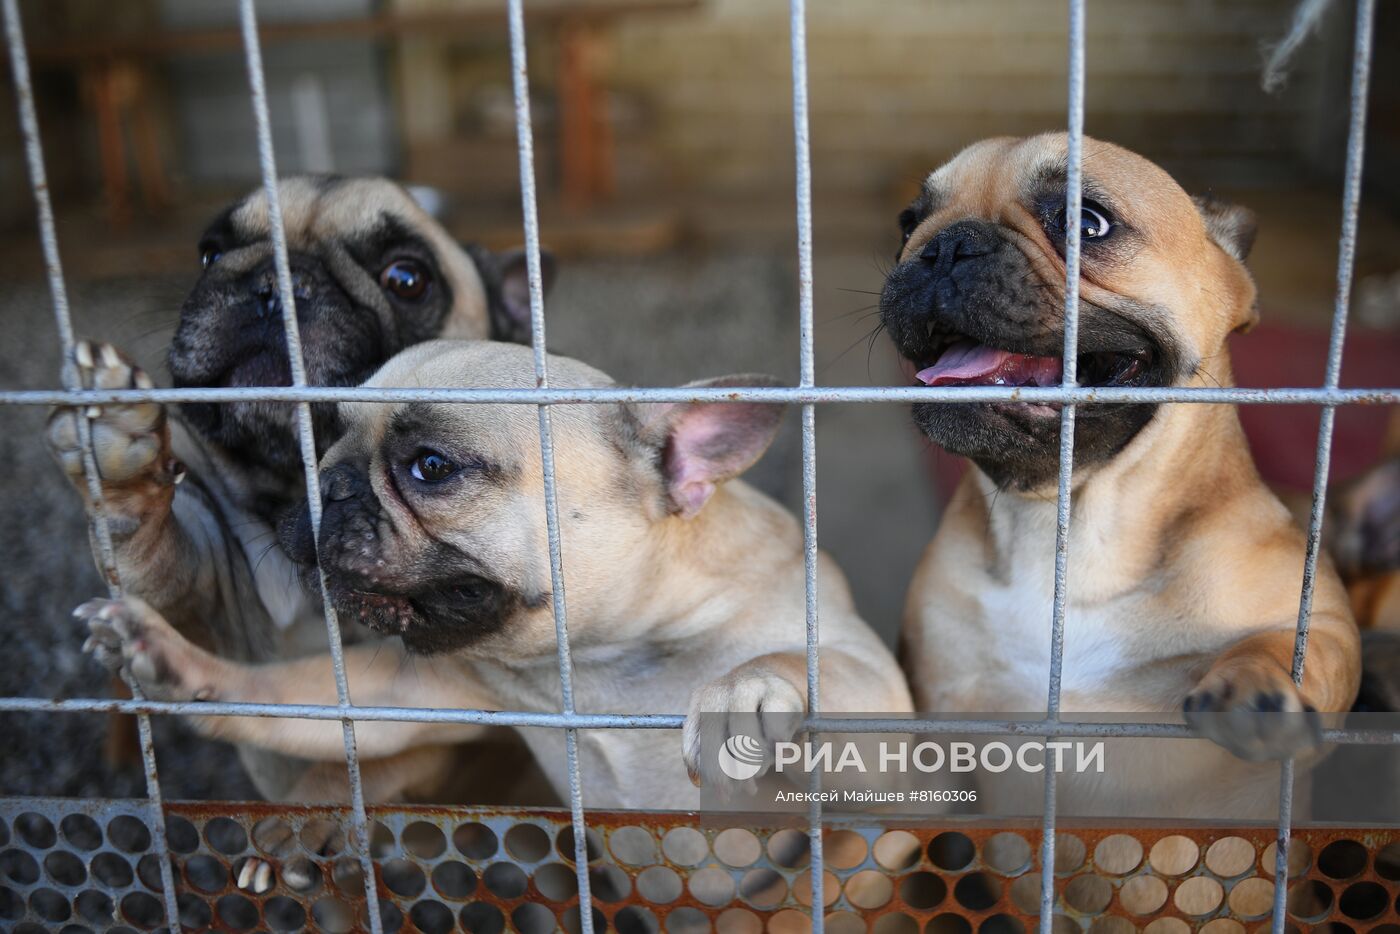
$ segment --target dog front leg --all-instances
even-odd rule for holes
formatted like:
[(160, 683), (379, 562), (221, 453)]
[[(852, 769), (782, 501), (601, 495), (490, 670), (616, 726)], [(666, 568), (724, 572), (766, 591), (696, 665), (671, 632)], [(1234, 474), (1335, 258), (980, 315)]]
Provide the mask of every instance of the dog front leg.
[[(182, 548), (165, 548), (175, 491), (181, 469), (172, 456), (170, 428), (165, 407), (155, 402), (80, 408), (60, 407), (51, 410), (46, 427), (46, 440), (50, 453), (83, 499), (90, 520), (95, 521), (96, 507), (90, 498), (80, 437), (80, 422), (87, 418), (105, 515), (109, 523), (123, 580), (142, 583), (161, 558), (179, 557)], [(75, 345), (74, 360), (82, 387), (98, 389), (153, 389), (153, 380), (112, 345), (81, 341)], [(168, 569), (161, 575), (152, 577), (151, 584), (170, 579)]]
[[(209, 540), (218, 536), (226, 524), (208, 495), (189, 484), (178, 486), (185, 471), (174, 455), (167, 409), (156, 402), (107, 405), (87, 408), (59, 407), (51, 411), (45, 428), (48, 450), (82, 498), (89, 518), (90, 534), (95, 540), (96, 506), (89, 494), (78, 424), (87, 418), (105, 515), (109, 525), (119, 576), (127, 591), (149, 602), (179, 628), (206, 642), (208, 628), (221, 628), (215, 617), (237, 603), (236, 596), (220, 592), (226, 584), (215, 570), (223, 565), (222, 552), (229, 543)], [(111, 345), (80, 341), (75, 347), (75, 363), (84, 388), (111, 389), (152, 389), (155, 383), (136, 364)]]
[(771, 654), (752, 659), (700, 688), (692, 694), (683, 730), (682, 748), (687, 771), (692, 782), (697, 785), (723, 779), (718, 764), (718, 750), (730, 737), (745, 736), (758, 741), (764, 749), (771, 749), (776, 743), (790, 741), (800, 730), (807, 709), (805, 687), (805, 657), (794, 652)]
[(1301, 690), (1291, 678), (1295, 636), (1293, 628), (1257, 633), (1238, 642), (1217, 659), (1182, 704), (1187, 722), (1202, 734), (1247, 760), (1282, 759), (1315, 748), (1321, 741), (1319, 712), (1338, 712), (1350, 709), (1359, 687), (1359, 637), (1348, 619), (1315, 613), (1309, 640)]
[[(802, 731), (807, 710), (806, 651), (789, 651), (769, 654), (752, 659), (693, 692), (683, 730), (683, 752), (688, 774), (696, 785), (723, 780), (717, 750), (732, 736), (751, 736), (770, 751), (777, 742), (790, 742)], [(910, 713), (913, 705), (902, 677), (891, 683), (887, 667), (879, 665), (863, 645), (847, 643), (822, 646), (820, 657), (821, 710), (842, 713), (869, 712)], [(886, 778), (878, 775), (862, 776), (862, 788), (884, 787)]]
[[(221, 659), (185, 640), (165, 619), (139, 599), (91, 600), (74, 613), (87, 621), (91, 635), (84, 647), (110, 668), (128, 672), (151, 699), (178, 701), (222, 701), (335, 706), (338, 702), (331, 655), (319, 655), (262, 665), (247, 665)], [(490, 694), (468, 680), (464, 672), (449, 660), (409, 659), (398, 640), (348, 647), (343, 654), (353, 702), (363, 706), (494, 708)], [(206, 736), (314, 760), (336, 760), (344, 756), (342, 727), (338, 721), (246, 716), (193, 716), (190, 721)], [(383, 758), (423, 744), (459, 742), (473, 738), (485, 728), (470, 724), (381, 721), (362, 721), (355, 726), (358, 749), (365, 758)]]

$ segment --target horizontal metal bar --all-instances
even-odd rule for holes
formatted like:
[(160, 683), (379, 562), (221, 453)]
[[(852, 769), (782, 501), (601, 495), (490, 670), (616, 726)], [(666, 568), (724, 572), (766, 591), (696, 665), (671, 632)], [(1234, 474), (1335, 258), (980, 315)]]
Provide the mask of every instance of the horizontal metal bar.
[(262, 401), (292, 403), (303, 402), (440, 403), (549, 405), (670, 402), (762, 402), (778, 404), (912, 402), (960, 403), (997, 402), (1100, 404), (1179, 403), (1226, 404), (1380, 405), (1400, 403), (1400, 388), (1327, 389), (1323, 388), (1048, 387), (962, 386), (936, 387), (727, 387), (446, 389), (442, 388), (294, 387), (265, 387), (93, 390), (0, 390), (0, 405), (102, 405), (109, 404)]
[[(681, 729), (685, 718), (682, 714), (641, 714), (575, 713), (375, 706), (250, 703), (210, 701), (173, 701), (0, 697), (0, 713), (111, 713), (201, 716), (241, 716), (302, 719), (475, 724), (524, 728), (580, 729)], [(1197, 735), (1182, 723), (1119, 723), (1052, 720), (938, 719), (885, 717), (857, 718), (817, 716), (804, 719), (804, 729), (817, 732), (854, 734), (885, 733), (1058, 736), (1064, 737), (1190, 739)], [(1322, 730), (1323, 742), (1353, 745), (1400, 745), (1400, 730), (1329, 728)]]

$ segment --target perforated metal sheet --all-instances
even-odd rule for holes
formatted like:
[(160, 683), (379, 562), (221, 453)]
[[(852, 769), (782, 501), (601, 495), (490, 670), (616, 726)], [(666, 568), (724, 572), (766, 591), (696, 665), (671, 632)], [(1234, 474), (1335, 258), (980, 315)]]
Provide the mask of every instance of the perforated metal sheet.
[[(595, 927), (630, 934), (665, 931), (671, 934), (796, 934), (811, 928), (806, 832), (791, 828), (724, 827), (691, 814), (590, 812), (589, 840)], [(373, 807), (371, 842), (385, 930), (543, 934), (580, 931), (569, 811)], [(1033, 931), (1038, 914), (1038, 826), (832, 822), (825, 834), (824, 913), (828, 929), (841, 934), (927, 934)], [(368, 928), (360, 864), (346, 848), (347, 809), (222, 803), (177, 803), (167, 807), (167, 827), (184, 929), (348, 932)], [(1056, 930), (1164, 934), (1193, 930), (1221, 933), (1267, 930), (1272, 909), (1274, 829), (1066, 827), (1058, 838)], [(0, 926), (15, 931), (149, 931), (164, 926), (161, 883), (144, 801), (0, 800)], [(1288, 919), (1295, 929), (1400, 933), (1400, 831), (1327, 829), (1295, 829)], [(265, 892), (240, 891), (234, 883), (250, 858), (270, 863), (273, 881)]]

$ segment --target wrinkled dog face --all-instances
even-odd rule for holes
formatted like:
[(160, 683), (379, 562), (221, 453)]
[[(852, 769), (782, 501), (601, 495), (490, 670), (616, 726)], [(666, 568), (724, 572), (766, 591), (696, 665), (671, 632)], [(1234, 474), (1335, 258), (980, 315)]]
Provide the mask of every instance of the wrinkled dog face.
[[(1254, 289), (1241, 263), (1254, 233), (1249, 213), (1213, 202), (1193, 202), (1165, 172), (1145, 159), (1109, 144), (1085, 139), (1082, 216), (1069, 222), (1065, 216), (1066, 172), (1064, 136), (1060, 134), (1024, 139), (994, 139), (973, 145), (927, 178), (920, 197), (899, 217), (904, 241), (881, 295), (882, 322), (921, 385), (1058, 386), (1062, 380), (1064, 328), (1065, 244), (1068, 223), (1078, 223), (1081, 234), (1078, 383), (1087, 386), (1161, 386), (1228, 379), (1228, 363), (1216, 359), (1230, 330), (1253, 323)], [(915, 404), (915, 420), (930, 438), (950, 451), (970, 457), (999, 485), (1028, 489), (1050, 482), (1057, 472), (1060, 406), (1018, 403)], [(1076, 466), (1091, 467), (1115, 457), (1154, 416), (1153, 405), (1110, 405), (1079, 409), (1075, 437)]]
[[(383, 178), (302, 177), (285, 178), (279, 188), (308, 383), (317, 386), (357, 385), (401, 348), (439, 336), (517, 339), (528, 332), (528, 305), (524, 303), (524, 268), (519, 256), (496, 257), (482, 250), (465, 251), (397, 185)], [(204, 272), (185, 302), (168, 356), (175, 386), (228, 387), (289, 385), (291, 377), (264, 195), (260, 190), (229, 208), (212, 223), (199, 243)], [(294, 478), (300, 473), (292, 406), (260, 402), (188, 405), (182, 411), (195, 428), (245, 463)], [(313, 405), (318, 440), (329, 442), (338, 432), (333, 405)]]
[[(533, 405), (395, 405), (353, 404), (342, 406), (345, 432), (320, 465), (323, 500), (318, 557), (338, 612), (402, 640), (412, 652), (433, 653), (471, 648), (496, 658), (552, 655), (555, 642), (537, 415)], [(718, 403), (666, 406), (588, 405), (555, 407), (552, 414), (561, 531), (567, 553), (571, 634), (577, 646), (625, 638), (636, 623), (624, 607), (655, 578), (645, 570), (656, 551), (646, 538), (658, 523), (684, 521), (699, 512), (718, 484), (746, 469), (770, 443), (781, 416), (781, 406)], [(535, 384), (532, 352), (524, 347), (493, 342), (434, 341), (409, 349), (389, 362), (367, 385), (531, 388)], [(283, 548), (308, 570), (318, 558), (306, 511), (281, 526)], [(559, 387), (612, 386), (607, 376), (568, 358), (550, 357), (550, 383)], [(761, 376), (720, 379), (719, 384), (771, 385)]]

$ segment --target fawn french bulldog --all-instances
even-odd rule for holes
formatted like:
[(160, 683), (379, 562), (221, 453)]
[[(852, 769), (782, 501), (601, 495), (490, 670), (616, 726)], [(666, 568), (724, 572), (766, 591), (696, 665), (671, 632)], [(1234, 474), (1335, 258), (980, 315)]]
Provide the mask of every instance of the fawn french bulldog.
[[(1303, 683), (1296, 687), (1290, 675), (1304, 559), (1305, 537), (1256, 472), (1232, 405), (1111, 404), (1077, 409), (1063, 671), (1064, 712), (1179, 713), (1219, 745), (1194, 741), (1144, 741), (1094, 779), (1064, 785), (1067, 804), (1144, 815), (1271, 816), (1278, 766), (1258, 761), (1305, 750), (1314, 743), (1318, 712), (1347, 711), (1356, 695), (1360, 668), (1357, 632), (1340, 582), (1326, 559), (1319, 565)], [(920, 384), (1042, 386), (1061, 384), (1066, 229), (1078, 224), (1082, 240), (1078, 377), (1085, 386), (1231, 386), (1226, 337), (1256, 321), (1255, 287), (1243, 263), (1255, 235), (1252, 214), (1216, 201), (1190, 198), (1158, 165), (1114, 145), (1084, 140), (1082, 216), (1065, 217), (1066, 143), (1063, 133), (1021, 139), (997, 138), (972, 145), (929, 176), (918, 199), (900, 217), (904, 241), (880, 298), (883, 323)], [(1026, 403), (915, 404), (914, 419), (932, 441), (972, 462), (915, 574), (902, 633), (906, 666), (921, 711), (1044, 711), (1048, 693), (1060, 407)], [(1039, 792), (1009, 773), (983, 797), (994, 810)]]
[[(694, 807), (696, 793), (687, 780), (719, 780), (718, 752), (726, 735), (746, 729), (758, 713), (802, 713), (806, 710), (803, 543), (793, 516), (736, 478), (765, 451), (780, 423), (780, 405), (728, 403), (558, 405), (552, 415), (576, 707), (582, 712), (688, 712), (683, 736), (656, 730), (580, 731), (578, 739), (587, 802), (607, 807)], [(357, 704), (552, 711), (560, 705), (537, 415), (528, 405), (351, 404), (337, 413), (344, 432), (322, 460), (323, 509), (317, 554), (307, 515), (283, 526), (285, 548), (307, 567), (318, 558), (341, 617), (361, 620), (389, 639), (345, 650), (352, 697)], [(79, 609), (92, 628), (91, 650), (112, 666), (124, 666), (153, 697), (334, 704), (331, 659), (325, 655), (253, 665), (214, 656), (187, 641), (153, 609), (138, 601), (95, 601)], [(910, 694), (892, 655), (856, 613), (839, 568), (821, 557), (822, 703), (825, 710), (908, 712)], [(370, 386), (533, 387), (536, 379), (529, 349), (501, 343), (435, 341), (404, 350), (368, 381)], [(196, 727), (211, 736), (312, 759), (336, 761), (344, 754), (338, 722), (201, 716)], [(420, 746), (472, 740), (481, 728), (463, 724), (364, 722), (356, 727), (361, 754), (386, 760)], [(567, 794), (563, 731), (535, 729), (524, 737), (557, 790)], [(574, 360), (550, 357), (551, 386), (609, 386), (610, 378)], [(712, 379), (703, 386), (768, 384), (763, 376)]]

